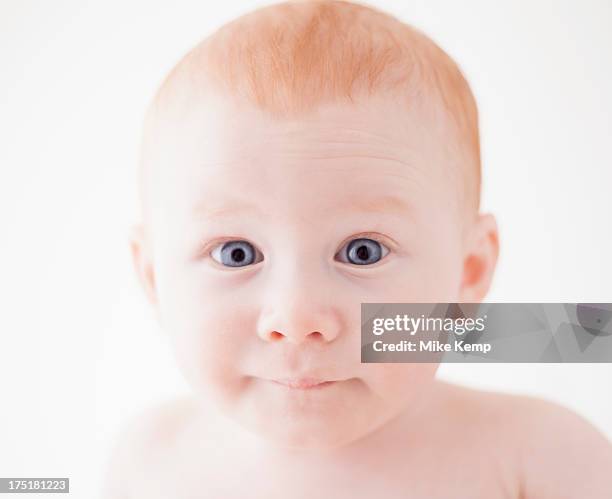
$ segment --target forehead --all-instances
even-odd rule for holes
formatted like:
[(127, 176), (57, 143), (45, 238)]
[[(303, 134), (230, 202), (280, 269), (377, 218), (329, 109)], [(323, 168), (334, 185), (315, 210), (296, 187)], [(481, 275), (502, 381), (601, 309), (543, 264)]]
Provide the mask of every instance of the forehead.
[(424, 203), (449, 196), (448, 159), (442, 144), (444, 132), (422, 109), (399, 106), (397, 101), (383, 96), (373, 97), (353, 105), (333, 104), (321, 107), (311, 114), (297, 119), (276, 119), (256, 109), (218, 98), (202, 100), (175, 120), (156, 126), (152, 159), (155, 164), (155, 203), (166, 211), (169, 204), (185, 213), (210, 216), (223, 214), (241, 207), (245, 210), (259, 208), (263, 214), (280, 209), (293, 210), (308, 209), (323, 213), (336, 209), (351, 209), (374, 212), (424, 208)]

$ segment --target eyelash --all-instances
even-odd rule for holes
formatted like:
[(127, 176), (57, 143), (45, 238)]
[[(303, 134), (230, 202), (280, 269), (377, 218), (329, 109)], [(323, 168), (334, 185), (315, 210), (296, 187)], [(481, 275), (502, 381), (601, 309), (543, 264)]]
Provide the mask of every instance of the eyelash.
[[(387, 254), (376, 262), (370, 265), (360, 265), (343, 262), (338, 262), (354, 267), (359, 267), (370, 268), (375, 267), (379, 263), (386, 259), (390, 253), (395, 251), (397, 247), (397, 243), (389, 237), (380, 235), (379, 233), (367, 232), (352, 235), (344, 240), (339, 246), (338, 252), (334, 253), (334, 257), (347, 245), (352, 241), (358, 239), (370, 239), (377, 242), (388, 249)], [(212, 257), (212, 251), (225, 243), (233, 241), (245, 241), (252, 245), (257, 253), (262, 254), (262, 252), (253, 244), (243, 237), (236, 236), (234, 237), (226, 237), (211, 241), (205, 245), (199, 254), (211, 259), (217, 267), (224, 269), (232, 269), (232, 267), (224, 265), (216, 261)], [(235, 267), (234, 270), (238, 270), (251, 267), (256, 264)]]
[(393, 245), (393, 243), (389, 243), (389, 238), (382, 236), (377, 233), (362, 233), (360, 234), (353, 235), (343, 241), (339, 247), (341, 249), (352, 241), (352, 240), (365, 238), (373, 240), (380, 244), (388, 247)]

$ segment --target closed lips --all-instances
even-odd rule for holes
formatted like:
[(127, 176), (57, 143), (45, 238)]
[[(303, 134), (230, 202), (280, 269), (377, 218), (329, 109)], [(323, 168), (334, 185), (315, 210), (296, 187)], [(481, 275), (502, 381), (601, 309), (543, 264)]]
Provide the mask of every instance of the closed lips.
[(273, 382), (287, 387), (293, 389), (300, 389), (304, 390), (309, 389), (323, 388), (332, 384), (336, 381), (329, 381), (317, 379), (309, 378), (301, 378), (299, 379), (282, 379), (272, 380)]

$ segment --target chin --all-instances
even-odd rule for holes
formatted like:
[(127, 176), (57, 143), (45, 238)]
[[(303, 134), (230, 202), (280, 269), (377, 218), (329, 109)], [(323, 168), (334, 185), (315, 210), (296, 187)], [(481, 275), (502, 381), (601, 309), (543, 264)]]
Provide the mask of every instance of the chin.
[(251, 431), (275, 446), (291, 450), (328, 451), (344, 446), (360, 439), (374, 431), (381, 422), (379, 415), (356, 411), (354, 407), (347, 406), (341, 410), (321, 411), (320, 412), (309, 410), (299, 414), (291, 410), (284, 412), (271, 411), (267, 407), (260, 411), (251, 411), (247, 414), (243, 414), (241, 423)]
[(326, 451), (341, 447), (361, 438), (369, 432), (370, 428), (360, 428), (340, 423), (337, 418), (333, 421), (322, 421), (304, 423), (297, 421), (273, 425), (258, 425), (253, 428), (259, 435), (274, 445), (291, 450)]

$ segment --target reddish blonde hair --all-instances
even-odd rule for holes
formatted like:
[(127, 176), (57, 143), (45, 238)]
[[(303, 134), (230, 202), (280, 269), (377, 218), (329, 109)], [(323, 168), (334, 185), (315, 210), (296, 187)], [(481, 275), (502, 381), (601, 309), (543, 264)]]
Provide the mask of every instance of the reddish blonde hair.
[(466, 167), (462, 174), (463, 199), (472, 213), (477, 213), (480, 201), (480, 154), (477, 107), (469, 86), (458, 67), (448, 55), (423, 33), (392, 16), (367, 5), (340, 0), (305, 0), (284, 2), (263, 7), (248, 13), (222, 26), (185, 55), (165, 79), (154, 99), (154, 107), (188, 107), (193, 95), (176, 89), (186, 84), (191, 88), (211, 88), (226, 95), (240, 99), (278, 118), (298, 118), (326, 102), (351, 101), (356, 94), (395, 93), (409, 105), (418, 100), (431, 102), (449, 119), (456, 140), (455, 151), (462, 157)]

